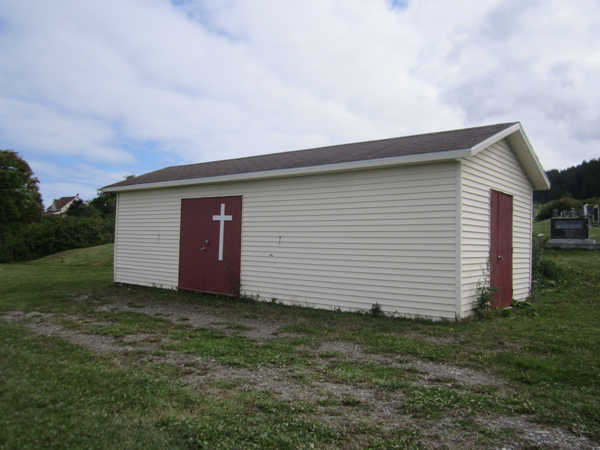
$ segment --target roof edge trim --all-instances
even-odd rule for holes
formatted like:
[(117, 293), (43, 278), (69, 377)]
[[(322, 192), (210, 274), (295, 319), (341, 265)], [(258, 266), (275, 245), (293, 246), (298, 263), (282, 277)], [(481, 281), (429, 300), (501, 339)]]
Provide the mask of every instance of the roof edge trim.
[(482, 141), (471, 148), (472, 156), (476, 155), (476, 154), (516, 131), (521, 129), (520, 123), (516, 123), (509, 127)]
[(460, 149), (450, 151), (426, 153), (427, 154), (400, 156), (368, 160), (305, 167), (236, 174), (202, 178), (197, 178), (149, 183), (136, 184), (124, 186), (110, 187), (104, 187), (103, 192), (116, 192), (177, 187), (192, 185), (233, 182), (273, 178), (278, 178), (355, 170), (364, 170), (374, 168), (388, 167), (400, 165), (431, 162), (452, 160), (472, 156), (472, 149)]
[(550, 183), (541, 164), (526, 135), (519, 121), (513, 125), (505, 129), (472, 147), (471, 151), (473, 156), (488, 147), (505, 138), (507, 139), (513, 150), (523, 169), (529, 178), (532, 185), (535, 190), (546, 190), (550, 189)]

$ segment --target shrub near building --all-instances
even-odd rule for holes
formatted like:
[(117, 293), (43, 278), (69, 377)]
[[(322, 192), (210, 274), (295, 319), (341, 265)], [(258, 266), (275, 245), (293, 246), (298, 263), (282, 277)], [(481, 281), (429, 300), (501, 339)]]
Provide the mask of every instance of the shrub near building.
[(585, 204), (591, 205), (600, 204), (600, 199), (596, 197), (583, 200), (577, 200), (567, 196), (557, 200), (547, 203), (541, 207), (540, 211), (536, 217), (536, 221), (542, 221), (551, 218), (555, 209), (559, 212), (564, 210), (568, 211), (574, 208), (577, 210), (581, 210)]
[(32, 224), (25, 229), (20, 240), (15, 247), (13, 253), (14, 260), (21, 261), (36, 259), (48, 255), (72, 249), (90, 247), (114, 242), (114, 220), (98, 217), (60, 217), (46, 216), (41, 222)]
[[(114, 242), (114, 220), (109, 218), (93, 217), (64, 217), (46, 216), (39, 222), (31, 224), (23, 228), (13, 241), (12, 252), (12, 261), (24, 261), (34, 259), (67, 250), (95, 246)], [(6, 257), (1, 262), (10, 262)]]

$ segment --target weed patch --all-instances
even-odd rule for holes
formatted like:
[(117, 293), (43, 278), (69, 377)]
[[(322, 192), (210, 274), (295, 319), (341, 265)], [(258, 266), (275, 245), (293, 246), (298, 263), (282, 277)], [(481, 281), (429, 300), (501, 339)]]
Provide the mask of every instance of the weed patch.
[(453, 347), (442, 345), (437, 345), (405, 338), (396, 335), (376, 334), (367, 337), (365, 341), (368, 351), (375, 353), (389, 353), (407, 355), (433, 360), (442, 360), (449, 357), (453, 352)]
[(112, 314), (105, 314), (100, 317), (111, 322), (108, 324), (90, 326), (89, 330), (97, 334), (113, 336), (114, 337), (123, 337), (129, 335), (141, 333), (148, 334), (163, 332), (167, 330), (175, 328), (170, 322), (162, 318), (149, 316), (144, 314), (131, 312), (119, 312)]
[(262, 345), (258, 346), (253, 342), (237, 335), (230, 336), (214, 330), (195, 330), (190, 332), (180, 332), (172, 334), (173, 338), (180, 341), (164, 347), (170, 350), (176, 350), (195, 355), (213, 358), (223, 364), (240, 367), (260, 365), (289, 365), (302, 363), (305, 357), (295, 348), (305, 342), (301, 340), (284, 338), (267, 342)]
[(414, 379), (414, 373), (398, 367), (388, 367), (370, 363), (346, 362), (333, 362), (319, 369), (319, 375), (316, 377), (321, 381), (328, 381), (343, 384), (349, 384), (372, 389), (382, 389), (388, 391), (395, 391), (409, 388), (408, 379)]

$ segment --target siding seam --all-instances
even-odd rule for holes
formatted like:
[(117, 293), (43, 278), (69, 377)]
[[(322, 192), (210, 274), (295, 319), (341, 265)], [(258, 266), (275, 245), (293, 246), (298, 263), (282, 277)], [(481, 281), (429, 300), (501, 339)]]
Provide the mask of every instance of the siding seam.
[(462, 161), (458, 160), (456, 164), (456, 196), (455, 200), (456, 204), (456, 243), (455, 241), (456, 251), (455, 269), (456, 273), (456, 318), (459, 319), (462, 317), (462, 253)]
[(117, 244), (118, 240), (119, 228), (118, 223), (119, 225), (119, 207), (120, 203), (119, 201), (120, 197), (120, 193), (117, 192), (116, 198), (115, 213), (116, 211), (115, 218), (115, 230), (114, 237), (113, 260), (113, 282), (117, 282), (117, 259), (118, 255), (117, 250), (118, 246)]

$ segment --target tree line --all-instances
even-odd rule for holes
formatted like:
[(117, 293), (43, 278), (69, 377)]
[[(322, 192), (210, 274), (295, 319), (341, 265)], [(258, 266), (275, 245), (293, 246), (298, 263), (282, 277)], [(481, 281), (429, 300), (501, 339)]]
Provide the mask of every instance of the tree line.
[(67, 217), (45, 214), (43, 202), (39, 189), (39, 182), (28, 164), (17, 152), (10, 150), (0, 150), (0, 262), (24, 261), (34, 259), (67, 250), (105, 244), (114, 241), (116, 194), (99, 192), (96, 197), (87, 203), (80, 200), (67, 211)]
[(595, 198), (600, 197), (600, 159), (592, 159), (575, 166), (562, 170), (554, 169), (545, 172), (551, 184), (551, 189), (546, 191), (535, 191), (535, 201), (542, 204), (565, 197), (580, 200)]

